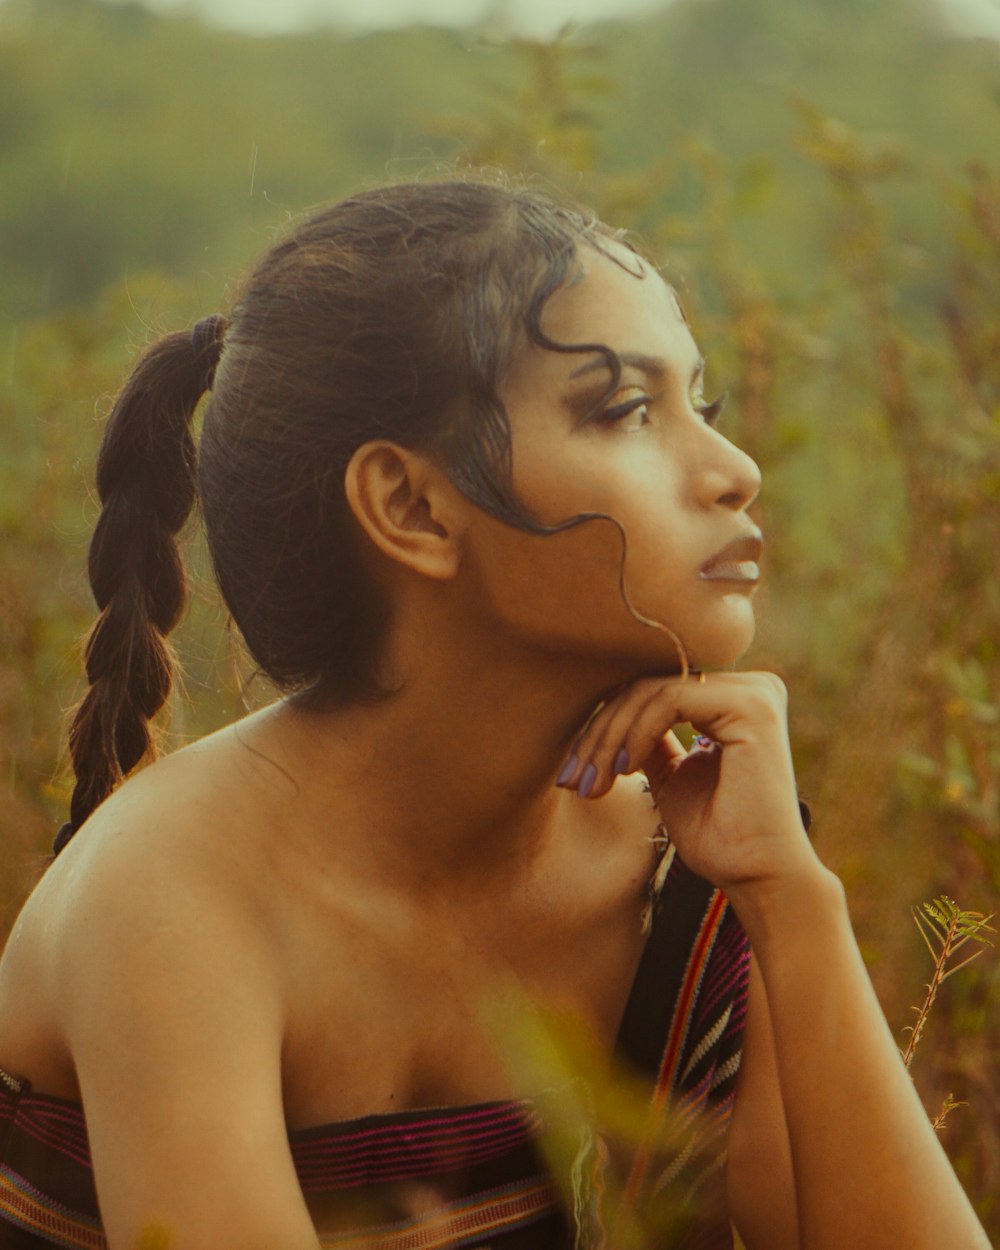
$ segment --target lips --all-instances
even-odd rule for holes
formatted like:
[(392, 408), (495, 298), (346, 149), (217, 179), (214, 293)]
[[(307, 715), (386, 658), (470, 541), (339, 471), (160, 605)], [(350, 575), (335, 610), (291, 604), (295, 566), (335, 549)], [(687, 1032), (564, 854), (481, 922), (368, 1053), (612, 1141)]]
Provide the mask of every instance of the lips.
[(699, 575), (702, 580), (756, 583), (760, 577), (759, 563), (763, 548), (763, 537), (759, 530), (733, 540), (708, 560), (700, 569)]

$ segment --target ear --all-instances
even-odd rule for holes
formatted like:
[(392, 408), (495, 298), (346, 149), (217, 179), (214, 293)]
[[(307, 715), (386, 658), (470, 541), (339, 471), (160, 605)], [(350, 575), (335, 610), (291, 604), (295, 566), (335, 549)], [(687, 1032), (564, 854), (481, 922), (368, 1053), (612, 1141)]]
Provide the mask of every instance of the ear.
[(364, 443), (352, 456), (345, 473), (345, 492), (354, 516), (366, 535), (387, 557), (428, 577), (447, 581), (458, 568), (460, 537), (463, 527), (458, 493), (441, 471), (423, 455), (382, 440)]

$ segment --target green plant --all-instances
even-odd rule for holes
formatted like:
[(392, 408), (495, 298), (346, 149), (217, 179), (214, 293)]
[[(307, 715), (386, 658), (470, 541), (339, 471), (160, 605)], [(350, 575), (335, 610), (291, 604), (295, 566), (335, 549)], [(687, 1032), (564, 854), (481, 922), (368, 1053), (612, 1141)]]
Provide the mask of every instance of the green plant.
[[(910, 1038), (903, 1052), (903, 1064), (909, 1070), (924, 1033), (932, 1009), (944, 982), (971, 963), (993, 942), (985, 935), (996, 931), (989, 923), (992, 917), (975, 911), (962, 910), (952, 899), (942, 895), (913, 909), (914, 920), (933, 961), (933, 972), (920, 1007), (915, 1009), (917, 1016), (916, 1022), (906, 1028)], [(939, 1131), (952, 1111), (966, 1103), (955, 1100), (949, 1091), (933, 1121), (934, 1128)], [(968, 949), (970, 942), (977, 946), (961, 957)]]

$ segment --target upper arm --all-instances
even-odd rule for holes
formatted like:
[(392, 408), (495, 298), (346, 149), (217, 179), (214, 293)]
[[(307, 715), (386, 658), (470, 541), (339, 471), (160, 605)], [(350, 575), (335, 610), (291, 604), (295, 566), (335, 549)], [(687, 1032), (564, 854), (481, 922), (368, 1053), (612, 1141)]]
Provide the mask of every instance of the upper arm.
[(799, 1250), (797, 1210), (791, 1152), (778, 1077), (773, 1035), (764, 984), (755, 962), (751, 962), (748, 1010), (742, 1060), (729, 1133), (727, 1172), (727, 1190), (732, 1218), (748, 1250)]
[(150, 1226), (168, 1231), (172, 1250), (215, 1250), (220, 1246), (314, 1250), (318, 1243), (292, 1165), (283, 1115), (280, 1068), (282, 1027), (281, 994), (258, 926), (232, 901), (231, 893), (175, 863), (113, 847), (98, 871), (83, 871), (58, 919), (55, 990), (65, 1039), (75, 1067), (83, 1101), (102, 1216), (111, 1250), (131, 1250)]

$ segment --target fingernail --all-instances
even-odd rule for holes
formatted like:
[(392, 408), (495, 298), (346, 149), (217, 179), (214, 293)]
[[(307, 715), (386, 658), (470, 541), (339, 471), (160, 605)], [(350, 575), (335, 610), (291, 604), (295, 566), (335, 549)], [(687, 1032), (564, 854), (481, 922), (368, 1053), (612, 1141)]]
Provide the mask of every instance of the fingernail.
[(577, 790), (578, 795), (585, 798), (589, 796), (593, 788), (597, 778), (597, 768), (591, 763), (586, 766), (580, 780)]
[(704, 735), (697, 735), (693, 740), (692, 745), (692, 749), (711, 750), (717, 745), (715, 741), (709, 737)]
[(575, 773), (579, 762), (576, 754), (572, 753), (568, 758), (558, 776), (555, 782), (556, 786), (564, 786)]
[(617, 775), (627, 772), (629, 767), (629, 757), (626, 749), (622, 746), (619, 750), (615, 758), (613, 769), (614, 774)]

